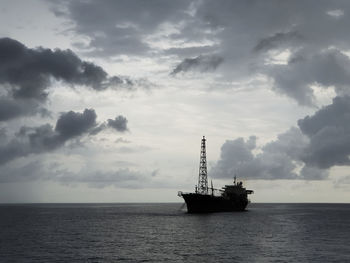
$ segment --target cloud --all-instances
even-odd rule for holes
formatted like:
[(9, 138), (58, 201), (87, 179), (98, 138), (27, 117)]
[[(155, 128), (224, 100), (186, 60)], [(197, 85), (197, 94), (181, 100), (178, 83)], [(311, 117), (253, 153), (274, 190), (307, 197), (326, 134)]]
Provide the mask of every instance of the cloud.
[(288, 179), (319, 180), (326, 178), (329, 171), (303, 163), (302, 158), (305, 149), (308, 145), (308, 139), (303, 135), (299, 129), (294, 127), (284, 133), (279, 135), (277, 140), (268, 143), (261, 148), (261, 152), (255, 154), (254, 151), (258, 150), (256, 147), (256, 137), (252, 136), (246, 141), (242, 138), (226, 141), (221, 148), (221, 153), (220, 158), (210, 171), (210, 175), (215, 178), (233, 178), (235, 174), (244, 179), (261, 179), (265, 180)]
[(307, 116), (297, 122), (302, 132), (308, 136), (310, 140), (310, 143), (304, 152), (303, 159), (304, 162), (310, 165), (318, 167), (322, 169), (326, 169), (336, 165), (349, 165), (350, 161), (349, 157), (350, 153), (350, 96), (345, 96), (343, 97), (337, 97), (333, 99), (333, 103), (320, 109), (312, 116)]
[(150, 147), (140, 145), (138, 146), (129, 147), (125, 146), (119, 147), (116, 149), (116, 153), (117, 152), (125, 154), (142, 153), (152, 150), (154, 150)]
[(337, 49), (330, 49), (310, 56), (301, 52), (292, 57), (287, 65), (280, 65), (271, 67), (271, 72), (269, 73), (273, 76), (275, 83), (274, 88), (279, 92), (287, 95), (293, 98), (301, 104), (310, 106), (315, 104), (315, 99), (312, 88), (309, 86), (317, 84), (323, 87), (327, 87), (334, 86), (338, 95), (349, 93), (348, 88), (350, 84), (350, 61), (349, 57), (345, 55)]
[(39, 105), (36, 101), (30, 100), (16, 100), (8, 98), (2, 97), (0, 97), (0, 122), (6, 121), (20, 116), (31, 115), (35, 114), (35, 113), (39, 112)]
[(85, 184), (91, 188), (102, 188), (112, 186), (122, 188), (136, 189), (155, 186), (157, 183), (152, 182), (152, 178), (157, 172), (157, 170), (151, 171), (141, 172), (137, 170), (126, 168), (121, 168), (108, 171), (96, 169), (92, 169), (85, 166), (81, 168), (80, 173), (73, 172), (56, 162), (46, 162), (42, 160), (35, 160), (33, 161), (10, 163), (0, 167), (0, 183), (17, 182), (46, 181), (50, 181), (57, 182), (63, 185), (74, 186), (78, 184)]
[(19, 182), (23, 182), (34, 181), (36, 180), (45, 178), (48, 173), (42, 168), (44, 168), (42, 162), (35, 160), (37, 161), (31, 161), (22, 163), (18, 163), (14, 164), (8, 163), (4, 165), (0, 166), (0, 183)]
[(350, 188), (350, 175), (348, 175), (343, 177), (342, 177), (334, 181), (333, 183), (336, 188), (342, 188), (346, 189)]
[(95, 135), (100, 132), (108, 128), (110, 128), (118, 132), (124, 132), (129, 131), (128, 127), (127, 126), (128, 121), (125, 116), (120, 115), (116, 117), (114, 118), (116, 119), (109, 119), (105, 122), (96, 127), (90, 131), (90, 132), (91, 135)]
[[(338, 16), (336, 20), (328, 14), (330, 10), (337, 10), (337, 14), (347, 14), (350, 10), (350, 3), (335, 3), (327, 1), (316, 1), (312, 1), (308, 4), (295, 1), (285, 1), (281, 2), (271, 1), (249, 1), (224, 1), (218, 6), (213, 1), (203, 1), (196, 9), (196, 18), (205, 20), (207, 27), (212, 29), (212, 40), (218, 43), (217, 54), (225, 59), (225, 63), (220, 68), (220, 72), (226, 80), (236, 81), (253, 78), (259, 74), (265, 75), (275, 83), (273, 90), (289, 97), (296, 101), (301, 105), (312, 106), (316, 104), (316, 99), (310, 86), (316, 84), (326, 88), (330, 86), (335, 86), (338, 95), (342, 95), (350, 84), (349, 73), (349, 57), (343, 53), (350, 49), (349, 35), (345, 31), (350, 22), (350, 18), (343, 15)], [(285, 63), (271, 63), (276, 53), (286, 53)]]
[(89, 62), (81, 60), (77, 55), (70, 50), (62, 50), (58, 49), (52, 50), (41, 47), (32, 49), (27, 47), (18, 41), (10, 38), (0, 38), (0, 84), (3, 88), (0, 97), (0, 121), (6, 121), (18, 117), (32, 115), (41, 112), (42, 108), (41, 105), (46, 101), (48, 94), (48, 87), (51, 85), (52, 79), (65, 82), (70, 85), (81, 85), (90, 87), (95, 90), (100, 91), (110, 87), (119, 86), (124, 88), (128, 88), (135, 85), (129, 78), (123, 78), (116, 76), (109, 76), (101, 67)]
[(17, 158), (26, 156), (35, 152), (35, 154), (52, 151), (64, 145), (65, 142), (76, 137), (87, 133), (96, 126), (96, 112), (92, 109), (85, 109), (83, 113), (76, 113), (72, 111), (66, 113), (62, 113), (57, 121), (54, 129), (50, 124), (46, 124), (36, 127), (30, 127), (22, 126), (17, 135), (8, 142), (0, 147), (0, 164), (2, 164)]
[(29, 116), (38, 115), (42, 117), (51, 117), (51, 112), (47, 109), (42, 106), (42, 103), (34, 99), (30, 99), (10, 98), (6, 96), (0, 97), (0, 122), (5, 122), (14, 119), (18, 117), (25, 117)]
[(62, 50), (58, 49), (54, 50), (42, 48), (30, 49), (18, 41), (8, 38), (2, 38), (0, 41), (0, 54), (1, 58), (0, 65), (0, 83), (5, 84), (10, 84), (13, 97), (20, 98), (30, 98), (40, 100), (45, 99), (47, 95), (46, 89), (50, 84), (51, 77), (57, 80), (62, 80), (70, 84), (87, 85), (97, 90), (101, 90), (106, 88), (105, 84), (108, 79), (108, 75), (101, 67), (89, 62), (83, 61), (70, 50)]
[[(63, 146), (68, 141), (86, 135), (94, 135), (106, 128), (106, 125), (99, 125), (96, 121), (97, 115), (93, 109), (85, 109), (83, 113), (70, 111), (61, 114), (56, 123), (55, 128), (50, 124), (46, 124), (36, 127), (30, 127), (22, 126), (20, 130), (17, 132), (16, 136), (6, 142), (3, 142), (0, 146), (0, 164), (3, 164), (17, 158), (26, 156), (30, 154), (37, 154), (46, 152), (50, 152)], [(121, 126), (118, 131), (124, 131)], [(124, 118), (125, 123), (128, 121)]]
[(115, 143), (120, 143), (127, 144), (132, 142), (128, 140), (121, 137), (119, 139), (118, 137), (115, 141)]
[[(300, 163), (299, 157), (304, 148), (307, 143), (307, 141), (298, 128), (292, 128), (285, 133), (279, 135), (276, 141), (273, 141), (263, 146), (260, 153), (254, 154), (254, 150), (258, 150), (256, 147), (256, 137), (252, 136), (246, 141), (242, 138), (226, 141), (221, 148), (221, 153), (220, 158), (210, 172), (210, 176), (218, 178), (232, 178), (236, 173), (240, 178), (253, 179), (263, 179), (267, 180), (282, 179), (294, 179), (299, 178), (295, 170)], [(307, 179), (315, 179), (313, 178), (304, 178)]]
[(60, 134), (61, 137), (66, 138), (70, 138), (81, 135), (97, 125), (96, 122), (97, 115), (93, 109), (85, 109), (83, 113), (76, 112), (70, 111), (61, 115), (56, 124), (55, 131)]
[(211, 71), (215, 70), (223, 61), (223, 58), (215, 55), (200, 55), (200, 56), (193, 58), (187, 58), (185, 59), (179, 64), (176, 67), (171, 73), (171, 75), (175, 75), (181, 72), (196, 71), (204, 72)]
[(289, 44), (287, 45), (288, 47), (291, 42), (299, 42), (303, 38), (299, 33), (295, 31), (290, 31), (292, 32), (285, 32), (287, 33), (279, 32), (278, 32), (271, 36), (261, 39), (258, 43), (254, 48), (254, 51), (258, 52), (261, 51), (266, 51), (277, 48), (282, 48), (280, 47), (284, 45), (282, 44)]
[[(67, 165), (58, 161), (41, 159), (37, 160), (33, 160), (29, 159), (24, 161), (17, 161), (0, 166), (0, 183), (19, 182), (47, 181), (56, 182), (63, 185), (73, 187), (79, 185), (85, 185), (91, 188), (103, 188), (113, 186), (117, 188), (132, 189), (155, 188), (160, 186), (164, 188), (171, 188), (175, 185), (171, 179), (165, 180), (160, 177), (158, 168), (153, 170), (142, 169), (142, 170), (126, 168), (116, 168), (109, 170), (104, 167), (99, 169), (98, 164), (91, 165), (87, 163), (79, 168), (78, 171), (73, 171), (67, 167)], [(117, 162), (117, 165), (126, 166), (135, 166), (134, 164), (126, 162)]]
[[(73, 22), (72, 31), (78, 36), (82, 36), (87, 40), (86, 51), (92, 54), (104, 57), (123, 55), (144, 57), (151, 56), (156, 59), (169, 59), (169, 54), (182, 62), (173, 70), (173, 74), (192, 70), (203, 72), (215, 69), (220, 63), (220, 76), (228, 82), (246, 81), (262, 74), (275, 83), (273, 90), (296, 101), (301, 105), (312, 106), (316, 105), (314, 93), (310, 86), (316, 83), (324, 87), (335, 86), (338, 95), (342, 95), (346, 87), (350, 84), (348, 71), (349, 65), (348, 58), (342, 53), (350, 49), (350, 37), (348, 33), (349, 16), (344, 15), (350, 12), (350, 3), (311, 0), (308, 4), (297, 1), (221, 1), (219, 6), (215, 1), (204, 0), (202, 1), (176, 1), (170, 4), (157, 1), (138, 4), (133, 1), (98, 1), (67, 1), (54, 5), (55, 10), (66, 10), (57, 13)], [(276, 53), (287, 52), (291, 59), (285, 58), (285, 63), (271, 63)], [(225, 63), (210, 61), (209, 53), (215, 53), (217, 58), (223, 58)], [(329, 51), (331, 46), (334, 51)]]
[(260, 150), (256, 148), (256, 138), (253, 136), (246, 141), (242, 138), (227, 141), (222, 145), (220, 158), (210, 172), (213, 177), (222, 178), (232, 178), (235, 173), (244, 178), (251, 179), (290, 179), (321, 180), (327, 178), (329, 173), (329, 169), (335, 166), (350, 165), (350, 96), (339, 97), (333, 98), (333, 103), (324, 107), (317, 111), (314, 115), (303, 118), (298, 121), (299, 128), (294, 127), (282, 134), (280, 134), (276, 140), (266, 144)]
[(191, 2), (181, 0), (170, 2), (155, 0), (145, 2), (123, 1), (101, 1), (97, 2), (91, 1), (66, 1), (62, 3), (52, 3), (52, 8), (57, 16), (63, 17), (72, 21), (74, 26), (72, 28), (78, 35), (82, 35), (88, 39), (85, 49), (88, 54), (107, 57), (123, 54), (132, 55), (140, 55), (145, 54), (151, 51), (150, 44), (146, 41), (146, 37), (151, 35), (157, 31), (162, 24), (172, 22), (176, 23), (181, 21), (181, 19), (190, 16), (186, 12)]
[(142, 173), (138, 171), (132, 170), (128, 168), (122, 168), (112, 171), (83, 171), (78, 174), (73, 173), (65, 171), (56, 171), (56, 177), (54, 180), (66, 185), (73, 185), (79, 183), (87, 184), (90, 188), (102, 188), (110, 186), (115, 186), (115, 187), (135, 189), (142, 188), (149, 186), (151, 180), (152, 172), (147, 173)]
[(181, 47), (174, 47), (166, 49), (163, 52), (168, 55), (176, 55), (182, 58), (182, 57), (186, 58), (191, 57), (197, 57), (201, 55), (202, 54), (209, 54), (215, 52), (215, 50), (218, 48), (213, 45), (202, 45), (198, 46), (194, 46), (186, 47), (179, 46)]
[(123, 132), (128, 131), (127, 122), (128, 122), (126, 118), (123, 116), (119, 115), (114, 119), (108, 119), (107, 122), (107, 126), (116, 130), (116, 131)]

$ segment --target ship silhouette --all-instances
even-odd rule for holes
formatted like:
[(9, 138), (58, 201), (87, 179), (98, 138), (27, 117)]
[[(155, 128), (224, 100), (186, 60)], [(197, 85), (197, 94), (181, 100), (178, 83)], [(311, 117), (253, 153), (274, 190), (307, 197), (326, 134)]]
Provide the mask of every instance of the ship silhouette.
[(200, 165), (199, 170), (198, 185), (195, 186), (195, 193), (190, 193), (178, 192), (178, 196), (184, 198), (187, 208), (188, 213), (201, 213), (218, 212), (241, 211), (245, 210), (249, 202), (248, 195), (254, 192), (243, 187), (243, 182), (236, 182), (236, 175), (234, 175), (234, 180), (233, 185), (226, 185), (221, 189), (214, 189), (212, 181), (211, 182), (211, 187), (208, 187), (207, 165), (206, 156), (206, 140), (204, 135), (201, 141)]

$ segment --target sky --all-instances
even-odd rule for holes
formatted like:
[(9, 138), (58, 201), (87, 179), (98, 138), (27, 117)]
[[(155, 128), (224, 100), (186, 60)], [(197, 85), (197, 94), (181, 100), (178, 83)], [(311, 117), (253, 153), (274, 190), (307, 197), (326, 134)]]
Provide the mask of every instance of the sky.
[(184, 0), (173, 1), (155, 0), (142, 1), (130, 0), (61, 0), (0, 0), (0, 203), (81, 202), (182, 202), (176, 191), (193, 191), (198, 179), (201, 136), (207, 137), (208, 176), (216, 189), (232, 183), (234, 175), (249, 189), (255, 190), (251, 202), (350, 202), (350, 1), (240, 0), (236, 1)]

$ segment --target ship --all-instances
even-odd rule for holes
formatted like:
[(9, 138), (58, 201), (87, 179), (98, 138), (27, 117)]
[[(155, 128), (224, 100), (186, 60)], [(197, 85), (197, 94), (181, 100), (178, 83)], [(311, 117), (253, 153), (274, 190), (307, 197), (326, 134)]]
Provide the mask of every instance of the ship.
[(212, 181), (211, 182), (211, 187), (208, 187), (207, 165), (206, 156), (206, 139), (204, 135), (201, 141), (201, 146), (200, 161), (198, 183), (195, 187), (195, 192), (189, 193), (179, 191), (178, 196), (182, 197), (186, 204), (188, 213), (205, 213), (220, 212), (243, 211), (245, 210), (249, 202), (248, 195), (253, 194), (253, 190), (248, 190), (243, 187), (243, 183), (237, 181), (236, 174), (234, 177), (233, 185), (226, 185), (220, 189), (214, 189)]

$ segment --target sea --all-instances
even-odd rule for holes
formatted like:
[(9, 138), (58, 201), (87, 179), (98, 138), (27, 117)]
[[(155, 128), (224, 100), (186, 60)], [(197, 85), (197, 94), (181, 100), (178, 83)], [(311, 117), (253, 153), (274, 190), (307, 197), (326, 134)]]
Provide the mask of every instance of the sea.
[(250, 204), (245, 212), (233, 212), (202, 214), (187, 214), (183, 203), (142, 203), (126, 204), (114, 203), (112, 204), (32, 204), (0, 205), (0, 262), (155, 262), (334, 262), (350, 262), (350, 204)]

